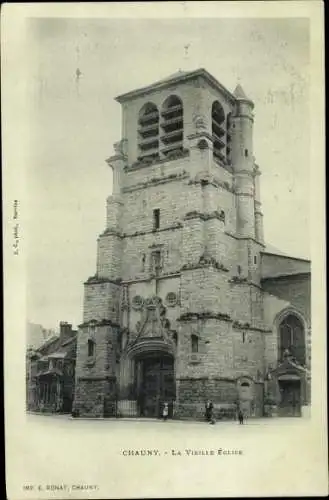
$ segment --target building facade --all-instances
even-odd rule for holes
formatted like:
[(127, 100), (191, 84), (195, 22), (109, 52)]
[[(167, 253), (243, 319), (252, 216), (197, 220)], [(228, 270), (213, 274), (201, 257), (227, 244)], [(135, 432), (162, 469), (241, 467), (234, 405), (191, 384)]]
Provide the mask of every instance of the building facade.
[(134, 416), (159, 417), (164, 401), (169, 403), (170, 416), (181, 418), (203, 417), (205, 400), (212, 399), (217, 417), (232, 417), (239, 406), (249, 416), (269, 414), (299, 415), (310, 403), (310, 262), (268, 250), (264, 242), (260, 189), (260, 170), (255, 161), (253, 146), (254, 106), (239, 84), (232, 94), (204, 69), (191, 72), (179, 72), (150, 86), (117, 97), (122, 107), (122, 140), (114, 146), (115, 154), (106, 161), (113, 171), (113, 193), (107, 199), (106, 228), (97, 240), (97, 272), (85, 282), (83, 321), (78, 330), (74, 411), (75, 416)]
[(26, 356), (26, 406), (28, 411), (55, 413), (71, 413), (74, 396), (75, 374), (76, 347), (77, 343), (77, 331), (72, 329), (72, 325), (66, 322), (60, 322), (60, 331), (59, 335), (54, 335), (36, 349), (28, 349)]

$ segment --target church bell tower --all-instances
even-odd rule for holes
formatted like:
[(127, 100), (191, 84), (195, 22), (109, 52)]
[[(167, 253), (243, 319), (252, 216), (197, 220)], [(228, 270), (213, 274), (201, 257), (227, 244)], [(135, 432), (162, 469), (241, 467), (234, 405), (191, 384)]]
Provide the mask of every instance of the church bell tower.
[(122, 138), (114, 147), (114, 155), (106, 160), (113, 173), (113, 190), (107, 201), (106, 225), (97, 242), (97, 272), (85, 282), (83, 323), (79, 326), (76, 372), (76, 396), (74, 406), (77, 416), (159, 416), (164, 402), (169, 402), (170, 416), (184, 416), (198, 412), (203, 401), (208, 398), (218, 403), (233, 404), (239, 396), (242, 377), (248, 377), (257, 408), (257, 395), (252, 382), (262, 369), (262, 297), (259, 290), (260, 276), (260, 252), (263, 247), (263, 233), (259, 183), (259, 169), (255, 162), (253, 147), (253, 104), (239, 84), (232, 94), (204, 69), (188, 72), (178, 72), (149, 86), (126, 93), (115, 98), (122, 108)]

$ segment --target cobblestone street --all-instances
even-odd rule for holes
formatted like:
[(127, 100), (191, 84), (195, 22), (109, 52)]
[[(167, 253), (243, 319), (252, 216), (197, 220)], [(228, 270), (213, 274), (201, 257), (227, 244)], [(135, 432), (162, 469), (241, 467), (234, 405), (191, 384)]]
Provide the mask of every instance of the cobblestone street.
[[(23, 498), (63, 498), (63, 487), (68, 494), (65, 498), (88, 498), (91, 494), (90, 488), (94, 488), (93, 492), (94, 498), (150, 498), (162, 495), (168, 497), (224, 496), (237, 495), (280, 495), (315, 493), (317, 487), (313, 479), (321, 457), (321, 443), (312, 447), (313, 422), (307, 418), (251, 419), (242, 426), (236, 421), (224, 421), (211, 425), (205, 422), (137, 419), (74, 419), (67, 415), (54, 416), (29, 414), (16, 427), (11, 443), (19, 453), (15, 453), (15, 470), (21, 470), (21, 484), (12, 479), (17, 499), (24, 485), (29, 485), (33, 488)], [(272, 481), (274, 468), (276, 476), (286, 474), (289, 467), (289, 481), (283, 485)], [(46, 493), (43, 497), (36, 491), (39, 487)]]

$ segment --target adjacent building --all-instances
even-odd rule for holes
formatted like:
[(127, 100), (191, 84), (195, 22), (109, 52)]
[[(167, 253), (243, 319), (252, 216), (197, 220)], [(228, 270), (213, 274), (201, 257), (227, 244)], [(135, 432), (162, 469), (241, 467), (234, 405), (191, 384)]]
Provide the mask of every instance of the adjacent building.
[(26, 335), (27, 342), (27, 349), (36, 349), (44, 343), (50, 338), (56, 334), (53, 330), (44, 328), (42, 325), (29, 322), (28, 321), (27, 325), (27, 337)]
[(310, 404), (311, 321), (310, 304), (310, 262), (283, 254), (265, 246), (260, 188), (261, 171), (255, 159), (253, 145), (254, 104), (239, 84), (232, 94), (203, 68), (192, 72), (179, 72), (151, 85), (116, 97), (122, 108), (122, 140), (114, 146), (115, 154), (106, 161), (113, 171), (113, 193), (108, 197), (106, 225), (97, 242), (97, 272), (85, 281), (83, 321), (78, 330), (73, 415), (84, 417), (134, 416), (159, 417), (164, 401), (169, 403), (170, 415), (179, 418), (202, 418), (206, 399), (213, 401), (217, 417), (232, 417), (239, 407), (249, 416), (261, 416), (265, 414), (300, 415)]
[(42, 345), (35, 349), (28, 349), (26, 356), (26, 387), (27, 391), (26, 398), (27, 410), (54, 413), (71, 413), (74, 395), (75, 375), (76, 346), (77, 342), (77, 331), (72, 329), (72, 325), (66, 322), (60, 322), (60, 335), (54, 335), (46, 340)]

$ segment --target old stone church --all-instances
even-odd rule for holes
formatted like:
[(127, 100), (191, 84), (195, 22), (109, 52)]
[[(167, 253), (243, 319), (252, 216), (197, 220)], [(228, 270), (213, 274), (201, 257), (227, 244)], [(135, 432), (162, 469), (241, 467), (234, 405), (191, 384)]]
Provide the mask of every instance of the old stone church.
[(76, 387), (73, 414), (78, 417), (134, 416), (159, 417), (164, 402), (168, 402), (170, 415), (176, 418), (202, 418), (207, 398), (212, 399), (217, 418), (232, 416), (238, 407), (250, 416), (275, 415), (302, 415), (310, 406), (310, 331), (310, 261), (288, 256), (267, 247), (264, 241), (260, 186), (260, 170), (255, 160), (253, 145), (254, 106), (239, 84), (232, 94), (204, 69), (188, 72), (179, 72), (150, 86), (129, 92), (116, 98), (122, 107), (122, 140), (114, 146), (115, 154), (106, 161), (113, 171), (113, 193), (108, 197), (106, 227), (97, 240), (97, 272), (85, 282), (83, 323), (79, 326), (77, 346)]

